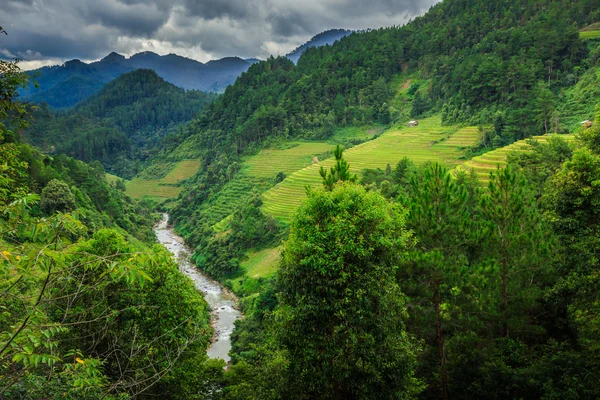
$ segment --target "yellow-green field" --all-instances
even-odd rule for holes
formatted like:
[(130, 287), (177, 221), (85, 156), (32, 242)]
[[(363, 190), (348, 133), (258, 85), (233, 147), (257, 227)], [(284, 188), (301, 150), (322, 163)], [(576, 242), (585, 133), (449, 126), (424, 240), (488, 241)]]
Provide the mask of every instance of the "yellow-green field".
[[(477, 156), (457, 167), (457, 170), (463, 170), (467, 171), (474, 170), (482, 184), (486, 184), (489, 180), (490, 172), (495, 171), (498, 166), (502, 167), (506, 166), (508, 154), (513, 151), (522, 151), (527, 150), (530, 146), (527, 142), (530, 139), (518, 141), (507, 146), (493, 150), (480, 156)], [(545, 135), (541, 136), (536, 136), (532, 138), (540, 142), (546, 142), (551, 135)], [(563, 138), (568, 141), (574, 140), (574, 135), (559, 135)]]
[(580, 38), (583, 40), (596, 39), (600, 38), (600, 30), (597, 30), (593, 31), (584, 31), (580, 32)]
[(246, 254), (248, 259), (240, 264), (241, 267), (244, 272), (243, 276), (230, 281), (234, 290), (238, 290), (242, 284), (245, 277), (254, 279), (261, 278), (265, 278), (273, 275), (277, 271), (281, 257), (281, 247), (271, 248), (258, 251), (251, 251)]
[(283, 150), (271, 149), (262, 150), (256, 155), (248, 158), (244, 163), (247, 167), (247, 173), (252, 176), (257, 177), (275, 177), (276, 174), (281, 171), (288, 175), (311, 164), (314, 156), (334, 149), (334, 145), (321, 142), (294, 142), (292, 147)]
[(189, 178), (195, 175), (195, 173), (199, 170), (200, 166), (200, 160), (185, 160), (178, 163), (165, 177), (161, 179), (161, 183), (168, 184), (176, 184), (181, 180)]
[[(419, 127), (394, 129), (384, 133), (378, 138), (351, 148), (344, 153), (344, 158), (348, 161), (353, 172), (358, 173), (367, 168), (384, 168), (389, 164), (393, 166), (405, 156), (418, 164), (428, 161), (437, 161), (450, 166), (456, 165), (465, 148), (476, 144), (478, 136), (477, 128), (471, 127), (458, 130), (454, 127), (442, 127), (440, 117), (434, 117), (420, 121)], [(319, 171), (321, 166), (328, 168), (334, 164), (334, 160), (330, 158), (297, 171), (263, 195), (264, 204), (262, 209), (267, 213), (284, 221), (290, 221), (295, 211), (305, 197), (305, 186), (318, 186), (321, 182)]]
[(580, 30), (580, 37), (582, 40), (591, 39), (596, 39), (600, 38), (600, 22), (599, 22), (587, 26)]
[(245, 275), (253, 278), (270, 276), (277, 270), (281, 255), (281, 248), (269, 248), (271, 249), (266, 249), (256, 252), (252, 252), (248, 253), (249, 258), (245, 261), (241, 263), (241, 267), (245, 271)]
[(130, 181), (126, 182), (126, 193), (133, 198), (137, 198), (148, 197), (159, 201), (165, 199), (177, 197), (183, 188), (175, 185), (180, 181), (191, 177), (197, 172), (200, 167), (200, 162), (197, 160), (185, 160), (180, 162), (162, 179), (140, 179), (136, 178)]

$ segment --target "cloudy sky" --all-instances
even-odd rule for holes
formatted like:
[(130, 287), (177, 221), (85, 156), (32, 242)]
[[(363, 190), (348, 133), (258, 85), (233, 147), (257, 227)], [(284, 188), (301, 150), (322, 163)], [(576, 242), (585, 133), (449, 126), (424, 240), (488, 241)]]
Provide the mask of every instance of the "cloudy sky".
[(86, 61), (100, 59), (112, 51), (128, 56), (141, 51), (153, 51), (159, 54), (174, 53), (204, 62), (226, 56), (232, 56), (265, 58), (271, 55), (285, 54), (318, 33), (331, 28), (362, 29), (403, 24), (413, 17), (423, 13), (439, 0), (0, 0), (0, 24), (9, 34), (0, 38), (0, 58), (22, 58), (21, 68), (28, 69), (51, 64), (60, 64), (66, 60), (76, 58)]

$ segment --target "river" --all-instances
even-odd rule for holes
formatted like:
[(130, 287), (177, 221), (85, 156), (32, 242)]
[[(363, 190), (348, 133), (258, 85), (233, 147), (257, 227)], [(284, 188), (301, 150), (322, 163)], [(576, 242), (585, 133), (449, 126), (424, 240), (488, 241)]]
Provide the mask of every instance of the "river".
[(168, 214), (164, 214), (162, 219), (154, 228), (158, 241), (173, 254), (178, 263), (180, 271), (193, 280), (198, 290), (203, 293), (205, 299), (210, 306), (212, 317), (212, 322), (215, 334), (207, 352), (208, 356), (212, 358), (219, 358), (229, 362), (230, 358), (228, 354), (231, 347), (231, 336), (234, 326), (234, 322), (242, 316), (241, 312), (236, 308), (236, 297), (219, 283), (211, 279), (193, 266), (190, 260), (190, 253), (182, 238), (176, 235), (172, 228), (168, 226)]

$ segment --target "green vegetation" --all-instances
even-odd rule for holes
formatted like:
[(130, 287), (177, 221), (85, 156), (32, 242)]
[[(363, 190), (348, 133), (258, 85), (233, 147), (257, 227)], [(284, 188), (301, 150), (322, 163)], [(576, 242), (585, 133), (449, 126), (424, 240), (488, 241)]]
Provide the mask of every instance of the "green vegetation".
[[(464, 153), (465, 149), (476, 144), (478, 135), (476, 128), (465, 128), (461, 129), (441, 126), (440, 118), (431, 118), (420, 121), (418, 127), (392, 129), (383, 133), (379, 138), (362, 144), (345, 151), (344, 156), (350, 164), (351, 172), (358, 173), (367, 168), (380, 168), (385, 169), (388, 164), (394, 165), (405, 156), (417, 163), (421, 163), (429, 161), (440, 161), (450, 166), (460, 163), (459, 159)], [(272, 189), (264, 193), (264, 211), (284, 221), (290, 221), (295, 211), (305, 197), (305, 187), (320, 185), (319, 168), (323, 167), (328, 168), (334, 164), (334, 160), (329, 159), (304, 168), (292, 174)]]
[(395, 252), (404, 252), (411, 240), (409, 232), (404, 229), (405, 211), (387, 202), (380, 194), (366, 192), (362, 187), (340, 182), (331, 192), (313, 191), (302, 207), (292, 225), (277, 283), (280, 294), (279, 327), (275, 334), (289, 361), (281, 397), (299, 399), (329, 398), (336, 394), (342, 398), (392, 399), (403, 393), (403, 398), (413, 398), (422, 388), (421, 383), (413, 376), (418, 348), (417, 343), (405, 331), (404, 323), (406, 314), (404, 299), (395, 280), (393, 265)]
[(12, 128), (26, 125), (27, 109), (15, 99), (16, 89), (28, 80), (14, 63), (0, 61), (0, 121), (0, 152), (2, 173), (0, 177), (0, 317), (0, 397), (10, 399), (115, 399), (134, 398), (147, 399), (159, 396), (183, 400), (213, 390), (221, 378), (224, 363), (207, 360), (205, 351), (212, 334), (208, 306), (189, 279), (184, 277), (166, 249), (154, 244), (153, 221), (148, 211), (107, 182), (101, 165), (97, 161), (91, 166), (63, 155), (50, 157), (19, 141)]
[(201, 163), (197, 160), (184, 160), (170, 166), (171, 170), (164, 169), (158, 173), (166, 174), (159, 179), (151, 179), (135, 178), (125, 184), (127, 195), (137, 199), (145, 197), (160, 202), (169, 199), (176, 198), (182, 190), (181, 181), (193, 177), (198, 171)]
[[(0, 190), (3, 256), (4, 292), (18, 291), (25, 309), (5, 300), (0, 325), (0, 388), (9, 383), (9, 390), (41, 390), (37, 382), (51, 382), (58, 390), (79, 394), (70, 374), (79, 364), (91, 367), (84, 378), (85, 397), (136, 395), (151, 372), (166, 371), (147, 393), (148, 398), (279, 399), (599, 399), (600, 298), (598, 292), (600, 261), (600, 117), (579, 129), (580, 122), (592, 118), (597, 102), (600, 50), (594, 37), (600, 17), (600, 1), (444, 0), (408, 25), (353, 33), (333, 45), (307, 50), (296, 65), (284, 58), (272, 58), (254, 65), (192, 121), (175, 129), (179, 118), (153, 132), (159, 121), (127, 109), (140, 117), (135, 158), (105, 160), (132, 180), (108, 185), (100, 162), (87, 165), (64, 156), (50, 157), (19, 143), (7, 128), (2, 136)], [(211, 332), (204, 303), (177, 272), (165, 252), (149, 246), (149, 212), (122, 192), (170, 199), (169, 211), (176, 230), (191, 245), (194, 264), (237, 291), (245, 317), (235, 323), (230, 370), (206, 361), (203, 350)], [(109, 142), (125, 155), (128, 144), (119, 133), (131, 128), (118, 112), (106, 126), (84, 118), (70, 121), (91, 136), (116, 138), (92, 147), (105, 151)], [(44, 296), (63, 292), (74, 297), (75, 311)], [(82, 312), (92, 334), (69, 324), (75, 312)], [(10, 95), (20, 83), (18, 74), (1, 75)], [(107, 319), (111, 341), (97, 334), (96, 318)], [(0, 120), (26, 112), (18, 103), (14, 111), (1, 113)], [(34, 338), (20, 335), (19, 324), (29, 326)], [(42, 329), (51, 324), (62, 329), (47, 336)], [(133, 164), (150, 159), (143, 173)], [(119, 379), (123, 360), (132, 367)], [(74, 290), (81, 281), (86, 294)], [(151, 149), (140, 145), (149, 137)], [(30, 232), (41, 228), (39, 239)]]
[(129, 179), (141, 170), (148, 158), (158, 153), (168, 134), (176, 131), (179, 124), (189, 121), (217, 96), (196, 91), (186, 91), (164, 81), (154, 71), (141, 69), (123, 75), (108, 84), (96, 94), (69, 111), (55, 112), (43, 105), (34, 112), (34, 120), (24, 134), (28, 141), (50, 153), (61, 153), (88, 162), (96, 160), (102, 162), (104, 168), (122, 177)]
[(260, 151), (257, 155), (250, 157), (243, 163), (249, 167), (245, 172), (250, 175), (256, 177), (266, 177), (271, 178), (276, 176), (278, 172), (282, 172), (287, 175), (312, 164), (315, 157), (333, 150), (334, 146), (326, 143), (318, 142), (290, 142), (290, 148), (284, 149), (265, 149)]
[(580, 32), (580, 36), (583, 40), (596, 39), (600, 39), (600, 30), (594, 30), (596, 31), (589, 30), (591, 31), (584, 31)]
[[(504, 167), (507, 163), (508, 156), (512, 152), (521, 152), (530, 150), (533, 142), (545, 143), (555, 135), (545, 135), (543, 136), (536, 136), (532, 138), (519, 141), (507, 146), (487, 152), (480, 156), (473, 157), (472, 159), (457, 167), (457, 170), (468, 171), (473, 170), (477, 175), (482, 184), (487, 184), (490, 178), (490, 173), (495, 171), (499, 167)], [(574, 135), (558, 135), (563, 139), (567, 141), (574, 141)]]

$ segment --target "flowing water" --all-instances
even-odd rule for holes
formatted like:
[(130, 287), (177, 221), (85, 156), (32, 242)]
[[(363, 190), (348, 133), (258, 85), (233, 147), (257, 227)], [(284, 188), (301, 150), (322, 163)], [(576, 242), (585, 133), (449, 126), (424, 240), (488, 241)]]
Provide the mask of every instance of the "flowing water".
[(163, 218), (155, 228), (155, 231), (158, 241), (174, 255), (178, 263), (180, 271), (193, 280), (197, 289), (203, 293), (205, 299), (211, 308), (212, 322), (215, 334), (207, 352), (208, 356), (212, 358), (219, 358), (229, 362), (230, 358), (228, 354), (231, 347), (231, 336), (234, 326), (234, 322), (241, 317), (241, 313), (236, 307), (236, 299), (234, 295), (220, 284), (196, 269), (191, 263), (189, 258), (190, 254), (181, 237), (177, 236), (168, 224), (168, 214), (164, 214)]

